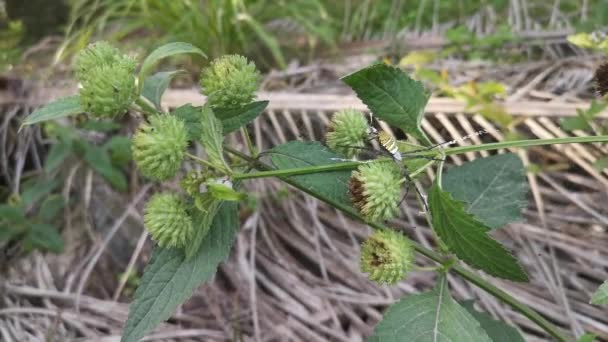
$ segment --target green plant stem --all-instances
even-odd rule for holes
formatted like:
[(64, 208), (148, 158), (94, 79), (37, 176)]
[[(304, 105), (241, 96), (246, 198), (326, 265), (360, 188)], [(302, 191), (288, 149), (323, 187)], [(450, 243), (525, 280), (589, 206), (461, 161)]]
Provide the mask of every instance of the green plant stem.
[[(473, 273), (458, 265), (453, 265), (450, 269), (463, 278), (469, 281), (510, 306), (522, 314), (535, 323), (558, 341), (563, 342), (568, 341), (568, 338), (562, 334), (559, 329), (539, 314), (507, 293), (500, 289)], [(274, 173), (285, 182), (349, 215), (354, 217), (363, 222), (365, 222), (357, 212), (352, 207), (325, 196), (312, 191), (298, 184), (295, 181), (288, 178), (284, 178), (285, 174)], [(271, 167), (243, 153), (228, 146), (224, 146), (224, 150), (248, 162), (257, 169), (266, 174), (273, 171)], [(414, 247), (417, 252), (442, 265), (447, 265), (453, 262), (453, 259), (447, 258), (442, 255), (424, 247), (417, 243), (412, 241)], [(380, 223), (367, 222), (365, 223), (376, 229), (390, 229)]]
[[(548, 139), (540, 139), (518, 140), (500, 142), (466, 146), (462, 146), (445, 149), (444, 152), (446, 155), (463, 154), (461, 153), (484, 151), (510, 148), (539, 146), (559, 144), (582, 143), (604, 142), (608, 142), (608, 135), (603, 135), (601, 136), (571, 137)], [(413, 153), (412, 156), (419, 155), (431, 154), (432, 150), (419, 153)]]
[[(358, 161), (354, 161), (352, 162), (336, 163), (332, 164), (316, 166), (285, 169), (262, 171), (247, 174), (245, 173), (237, 173), (233, 174), (233, 179), (236, 180), (260, 178), (273, 177), (282, 177), (306, 174), (322, 172), (335, 171), (350, 170), (354, 169), (363, 162)], [(385, 159), (388, 161), (393, 161), (390, 159)]]
[[(451, 155), (472, 152), (510, 148), (539, 146), (556, 144), (577, 143), (608, 142), (608, 136), (592, 136), (588, 137), (571, 137), (551, 139), (541, 139), (521, 140), (456, 147), (443, 150), (444, 155)], [(235, 180), (259, 178), (272, 177), (279, 177), (299, 175), (331, 171), (352, 170), (356, 168), (364, 162), (358, 161), (347, 162), (316, 166), (276, 170), (264, 171), (249, 174), (239, 173), (235, 173), (233, 176)], [(412, 159), (417, 156), (423, 156), (435, 154), (433, 150), (414, 152), (407, 155), (405, 159)], [(379, 158), (374, 161), (392, 161), (392, 158)], [(414, 176), (424, 170), (417, 170), (409, 176)]]
[(254, 146), (246, 126), (242, 126), (244, 127), (241, 127), (241, 133), (245, 140), (247, 147), (249, 151), (250, 155), (257, 159), (258, 155), (257, 150)]

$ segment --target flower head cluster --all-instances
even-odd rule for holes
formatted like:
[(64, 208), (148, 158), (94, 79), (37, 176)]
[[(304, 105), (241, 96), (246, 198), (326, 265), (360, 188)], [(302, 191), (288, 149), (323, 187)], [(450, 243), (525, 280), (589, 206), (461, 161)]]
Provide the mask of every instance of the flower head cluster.
[(149, 232), (153, 240), (157, 242), (161, 247), (173, 247), (180, 248), (184, 247), (193, 236), (194, 230), (191, 218), (186, 209), (185, 204), (178, 195), (169, 193), (160, 193), (153, 196), (148, 202), (144, 210), (144, 225)]
[(143, 123), (133, 137), (132, 146), (133, 158), (138, 168), (144, 176), (158, 180), (165, 180), (173, 177), (181, 166), (186, 150), (188, 143), (187, 131), (184, 122), (175, 116), (171, 115), (157, 115), (149, 117), (149, 124)]
[(208, 97), (208, 102), (212, 107), (229, 108), (235, 108), (250, 103), (254, 98), (260, 79), (260, 75), (255, 66), (252, 62), (248, 62), (245, 57), (238, 55), (225, 55), (213, 61), (210, 66), (202, 70), (200, 82), (202, 93)]
[(84, 110), (97, 117), (114, 117), (124, 113), (137, 97), (136, 79), (134, 73), (137, 64), (135, 60), (122, 54), (115, 48), (104, 42), (99, 42), (90, 45), (77, 55), (75, 66), (76, 77), (80, 82), (80, 101)]
[(369, 279), (380, 283), (394, 284), (403, 279), (410, 270), (413, 264), (414, 254), (414, 249), (409, 239), (403, 235), (395, 231), (387, 229), (376, 230), (363, 244), (362, 243), (360, 265), (362, 272), (368, 273)]
[(370, 132), (370, 128), (362, 112), (351, 109), (348, 109), (335, 112), (328, 127), (328, 132), (326, 136), (326, 143), (329, 148), (338, 153), (350, 159), (360, 153), (360, 148), (364, 146)]
[(386, 220), (394, 217), (398, 210), (398, 206), (401, 195), (400, 181), (401, 175), (399, 168), (396, 164), (387, 162), (373, 162), (360, 165), (357, 170), (353, 172), (349, 182), (349, 191), (352, 202), (355, 207), (367, 221), (377, 221)]

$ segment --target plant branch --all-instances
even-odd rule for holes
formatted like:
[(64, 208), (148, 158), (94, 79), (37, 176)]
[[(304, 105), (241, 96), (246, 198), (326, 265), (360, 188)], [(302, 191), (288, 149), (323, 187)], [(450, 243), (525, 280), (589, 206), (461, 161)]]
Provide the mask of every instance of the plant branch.
[(225, 172), (225, 170), (219, 168), (214, 165), (208, 161), (190, 153), (186, 152), (185, 155), (190, 158), (201, 164), (206, 166), (210, 168), (218, 171)]
[[(458, 265), (450, 267), (455, 273), (479, 287), (510, 306), (522, 314), (535, 323), (550, 335), (560, 342), (565, 342), (569, 339), (561, 333), (559, 329), (535, 311), (519, 301), (515, 298), (473, 273)], [(352, 207), (328, 197), (310, 190), (298, 184), (293, 180), (288, 178), (284, 178), (285, 174), (275, 173), (283, 181), (349, 215), (354, 217), (363, 222), (365, 222), (357, 212)], [(269, 166), (264, 163), (228, 146), (224, 146), (224, 150), (244, 160), (249, 162), (257, 169), (263, 171), (258, 173), (268, 174), (273, 171), (281, 171), (279, 170), (274, 170)], [(412, 241), (414, 247), (417, 252), (442, 265), (447, 265), (453, 262), (453, 259), (447, 258), (442, 255), (424, 247), (417, 243)], [(365, 223), (376, 229), (390, 229), (382, 224), (367, 222)]]
[[(528, 147), (559, 144), (582, 143), (604, 142), (608, 142), (608, 135), (604, 135), (600, 136), (571, 137), (548, 139), (539, 139), (519, 140), (491, 143), (476, 145), (462, 146), (445, 149), (444, 152), (447, 155), (461, 154), (463, 153), (512, 148), (522, 147), (523, 148)], [(413, 152), (410, 156), (423, 155), (427, 155), (435, 153), (431, 150), (427, 151)]]
[[(306, 167), (283, 169), (275, 169), (277, 170), (270, 169), (267, 171), (261, 171), (253, 173), (236, 173), (232, 176), (234, 180), (273, 177), (283, 177), (315, 173), (333, 171), (352, 170), (365, 162), (355, 161), (347, 162), (324, 165)], [(393, 161), (390, 159), (386, 159), (386, 161)]]

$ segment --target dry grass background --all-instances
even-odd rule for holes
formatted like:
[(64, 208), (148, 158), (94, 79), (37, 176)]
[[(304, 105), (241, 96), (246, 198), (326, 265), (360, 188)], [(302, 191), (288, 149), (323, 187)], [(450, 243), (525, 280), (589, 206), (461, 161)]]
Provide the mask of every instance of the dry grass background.
[[(145, 341), (360, 341), (370, 334), (385, 308), (402, 296), (431, 288), (435, 274), (416, 271), (395, 287), (379, 286), (367, 280), (358, 268), (359, 243), (371, 232), (369, 228), (348, 218), (309, 197), (290, 190), (276, 180), (254, 180), (246, 184), (258, 203), (241, 208), (241, 230), (228, 260), (221, 265), (213, 282), (201, 286), (171, 318), (146, 337)], [(145, 185), (132, 173), (129, 194), (116, 193), (78, 162), (62, 170), (66, 181), (63, 193), (71, 205), (65, 213), (64, 237), (67, 246), (63, 255), (36, 254), (9, 260), (10, 251), (4, 251), (0, 276), (0, 341), (119, 341), (133, 287), (119, 278), (119, 274), (142, 270), (149, 257), (152, 245), (143, 229), (141, 211), (145, 199), (163, 187), (175, 188), (177, 184)], [(587, 304), (591, 294), (608, 275), (608, 209), (608, 173), (595, 170), (591, 165), (597, 157), (608, 153), (608, 148), (597, 144), (556, 146), (516, 151), (526, 163), (533, 162), (544, 166), (541, 172), (528, 174), (531, 189), (529, 206), (525, 211), (525, 220), (502, 229), (496, 236), (516, 254), (530, 275), (531, 283), (519, 284), (487, 278), (573, 335), (592, 330), (608, 341), (608, 309)], [(504, 105), (519, 121), (516, 130), (532, 139), (565, 136), (558, 123), (559, 117), (575, 114), (574, 108), (589, 106), (590, 82), (599, 59), (563, 45), (565, 34), (557, 32), (543, 48), (552, 59), (511, 65), (442, 60), (429, 66), (438, 70), (447, 70), (454, 85), (471, 81), (498, 80), (508, 85), (509, 95)], [(362, 105), (339, 84), (338, 77), (369, 63), (375, 56), (359, 55), (341, 62), (296, 66), (268, 75), (264, 86), (290, 92), (261, 94), (272, 101), (270, 109), (250, 126), (257, 147), (263, 150), (291, 139), (322, 139), (325, 124), (334, 110)], [(11, 190), (16, 190), (25, 173), (40, 172), (48, 144), (37, 127), (28, 128), (17, 134), (18, 122), (45, 98), (58, 96), (62, 92), (25, 84), (0, 94), (0, 175)], [(483, 117), (465, 111), (463, 105), (449, 99), (433, 98), (427, 110), (424, 128), (435, 141), (447, 141), (483, 128), (490, 132), (483, 141), (503, 140), (503, 134)], [(476, 298), (479, 308), (523, 330), (528, 341), (546, 341), (546, 336), (528, 320), (461, 278), (449, 277), (451, 290), (458, 299)], [(431, 235), (411, 197), (402, 204), (402, 218), (390, 224), (429, 248), (433, 244)], [(201, 101), (194, 90), (170, 91), (165, 98), (165, 105)], [(486, 155), (482, 153), (451, 158), (453, 165)], [(228, 137), (232, 144), (243, 147), (239, 134)], [(419, 257), (418, 264), (425, 265), (429, 261)], [(477, 138), (461, 143), (480, 143)], [(575, 130), (576, 135), (589, 134)]]
[[(367, 280), (358, 268), (359, 244), (371, 231), (311, 198), (287, 189), (275, 180), (255, 180), (246, 185), (258, 200), (257, 206), (241, 209), (242, 227), (229, 259), (222, 264), (214, 281), (200, 287), (169, 321), (160, 327), (146, 340), (259, 340), (356, 341), (368, 336), (386, 306), (405, 294), (426, 290), (433, 285), (433, 273), (415, 272), (396, 287), (379, 286)], [(0, 336), (7, 341), (118, 341), (128, 311), (129, 287), (119, 281), (119, 274), (134, 269), (140, 271), (150, 254), (151, 244), (142, 228), (141, 209), (146, 198), (160, 187), (176, 187), (174, 183), (154, 186), (133, 181), (128, 195), (116, 193), (78, 163), (65, 170), (68, 180), (63, 192), (72, 204), (62, 233), (67, 242), (66, 252), (59, 256), (34, 254), (10, 264), (1, 282)], [(544, 166), (544, 172), (528, 175), (532, 191), (524, 221), (502, 229), (497, 237), (516, 253), (533, 279), (527, 284), (490, 280), (574, 335), (591, 330), (608, 339), (608, 310), (587, 304), (591, 294), (608, 275), (608, 247), (606, 199), (607, 173), (596, 171), (590, 166), (597, 157), (606, 153), (606, 147), (593, 145), (568, 145), (517, 151), (525, 162), (531, 160)], [(493, 77), (504, 81), (512, 90), (505, 107), (521, 120), (516, 129), (533, 139), (564, 136), (556, 119), (573, 114), (576, 107), (584, 107), (596, 60), (590, 57), (561, 61), (557, 64), (532, 63), (528, 66), (493, 68), (485, 73), (484, 66), (440, 61), (435, 68), (451, 68), (451, 74), (461, 82)], [(292, 139), (320, 139), (332, 111), (346, 107), (363, 108), (356, 98), (337, 86), (329, 90), (330, 95), (317, 94), (319, 86), (344, 71), (325, 64), (308, 68), (306, 81), (295, 71), (269, 77), (268, 82), (309, 82), (299, 93), (262, 93), (259, 97), (271, 99), (270, 109), (250, 126), (257, 146), (262, 150)], [(45, 141), (36, 127), (16, 134), (17, 123), (30, 109), (22, 101), (2, 119), (2, 167), (4, 179), (17, 180), (25, 173), (39, 169), (45, 153)], [(435, 141), (447, 141), (483, 128), (490, 132), (485, 141), (503, 139), (502, 133), (483, 117), (464, 111), (462, 104), (450, 99), (432, 98), (423, 127)], [(481, 308), (522, 329), (530, 341), (545, 339), (538, 328), (476, 287), (451, 276), (450, 285), (457, 299), (475, 298)], [(426, 246), (432, 246), (431, 235), (412, 199), (403, 203), (403, 218), (390, 223)], [(202, 101), (195, 90), (173, 90), (166, 94), (165, 104)], [(454, 165), (483, 155), (469, 154), (450, 160)], [(229, 138), (235, 146), (243, 145), (239, 134)], [(29, 93), (33, 104), (41, 99)], [(569, 90), (558, 94), (556, 88)], [(351, 69), (360, 67), (353, 61)], [(419, 265), (429, 261), (420, 258)]]

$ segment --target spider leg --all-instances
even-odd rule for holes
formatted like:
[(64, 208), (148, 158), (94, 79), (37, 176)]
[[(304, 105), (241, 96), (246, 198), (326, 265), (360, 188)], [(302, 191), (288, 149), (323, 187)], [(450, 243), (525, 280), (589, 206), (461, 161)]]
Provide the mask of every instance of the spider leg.
[[(406, 167), (403, 167), (403, 171), (404, 177), (405, 177), (408, 184), (406, 192), (406, 196), (407, 194), (410, 186), (414, 186), (413, 187), (417, 194), (420, 198), (423, 204), (425, 212), (429, 213), (429, 209), (428, 204), (425, 197), (420, 190), (405, 168)], [(405, 197), (405, 195), (399, 203), (400, 205), (401, 203)]]

